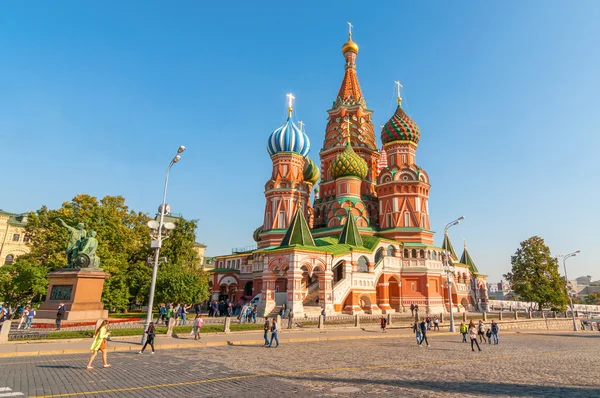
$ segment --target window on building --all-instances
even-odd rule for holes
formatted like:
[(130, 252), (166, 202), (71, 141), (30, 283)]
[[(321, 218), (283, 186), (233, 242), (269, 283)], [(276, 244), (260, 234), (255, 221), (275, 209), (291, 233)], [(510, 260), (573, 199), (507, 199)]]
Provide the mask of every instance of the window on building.
[(18, 242), (20, 239), (20, 234), (13, 234), (13, 236), (12, 241), (14, 242)]
[(417, 197), (415, 199), (415, 210), (418, 212), (420, 212), (421, 207), (420, 206), (420, 199), (421, 198)]
[(239, 258), (237, 261), (236, 269), (240, 269), (241, 261)]
[(404, 215), (404, 225), (405, 227), (409, 227), (410, 225), (410, 216), (409, 212), (405, 212)]
[(280, 211), (278, 217), (278, 229), (285, 229), (286, 222), (285, 217), (285, 211)]
[(28, 236), (24, 236), (23, 241), (25, 243), (29, 242), (30, 241), (30, 237)]
[(416, 290), (416, 283), (412, 282), (411, 285), (411, 291), (415, 292)]
[(425, 228), (426, 226), (425, 220), (425, 216), (426, 215), (422, 214), (421, 219), (421, 227)]
[(4, 265), (11, 265), (14, 261), (14, 255), (10, 254), (6, 256), (4, 263)]
[(360, 256), (357, 263), (358, 272), (362, 272), (364, 273), (368, 272), (368, 259), (364, 256)]
[(398, 208), (399, 198), (395, 197), (394, 199), (393, 197), (393, 210), (394, 212), (398, 212)]
[(404, 249), (404, 258), (409, 258), (409, 253), (408, 249)]
[(387, 214), (386, 217), (386, 227), (391, 228), (392, 226), (392, 218), (391, 214)]

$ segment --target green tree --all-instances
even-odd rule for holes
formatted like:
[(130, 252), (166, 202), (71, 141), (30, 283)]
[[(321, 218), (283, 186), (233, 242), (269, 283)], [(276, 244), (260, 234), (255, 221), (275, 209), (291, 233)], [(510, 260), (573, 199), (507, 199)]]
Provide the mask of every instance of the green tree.
[(585, 298), (585, 304), (594, 305), (600, 305), (600, 292), (595, 292), (588, 294)]
[(514, 291), (523, 300), (537, 303), (539, 310), (548, 306), (557, 309), (565, 309), (568, 300), (566, 283), (561, 277), (558, 270), (558, 260), (550, 254), (550, 250), (542, 238), (535, 236), (521, 242), (520, 247), (511, 258), (512, 271), (504, 275)]

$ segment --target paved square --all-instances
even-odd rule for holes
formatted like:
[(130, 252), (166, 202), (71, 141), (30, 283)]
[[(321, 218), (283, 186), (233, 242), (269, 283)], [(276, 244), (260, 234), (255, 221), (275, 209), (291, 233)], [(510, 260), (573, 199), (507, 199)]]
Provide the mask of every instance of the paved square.
[[(525, 334), (509, 333), (501, 334), (500, 345), (482, 345), (483, 352), (472, 352), (468, 344), (460, 342), (460, 336), (430, 333), (431, 348), (419, 348), (408, 334), (401, 337), (378, 339), (362, 339), (284, 344), (276, 349), (266, 349), (260, 346), (240, 345), (208, 348), (176, 349), (159, 352), (155, 355), (124, 352), (110, 353), (111, 368), (103, 369), (99, 358), (96, 363), (97, 368), (91, 371), (84, 370), (87, 355), (73, 355), (9, 358), (0, 359), (0, 391), (0, 396), (5, 393), (29, 396), (184, 397), (280, 396), (292, 394), (314, 397), (365, 396), (379, 395), (401, 397), (461, 397), (480, 396), (523, 397), (535, 396), (554, 397), (600, 397), (598, 354), (600, 350), (600, 333), (531, 333)], [(377, 332), (364, 332), (374, 336)]]

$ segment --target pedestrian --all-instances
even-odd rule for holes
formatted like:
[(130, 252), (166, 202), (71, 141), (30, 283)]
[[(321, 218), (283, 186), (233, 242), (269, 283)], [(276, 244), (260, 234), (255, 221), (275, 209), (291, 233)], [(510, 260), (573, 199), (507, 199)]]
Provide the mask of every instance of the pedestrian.
[(159, 324), (162, 319), (163, 324), (166, 324), (166, 315), (167, 309), (164, 303), (161, 303), (159, 310), (159, 317), (158, 322)]
[(491, 330), (489, 327), (486, 332), (486, 337), (489, 345), (490, 343), (491, 345), (492, 334)]
[(460, 328), (460, 333), (462, 334), (463, 338), (462, 343), (467, 342), (467, 336), (468, 326), (462, 322), (461, 321)]
[(427, 330), (431, 330), (431, 323), (432, 321), (430, 316), (428, 315), (427, 314), (425, 321), (427, 326)]
[(36, 314), (35, 308), (31, 307), (28, 312), (27, 315), (27, 317), (24, 329), (30, 329), (31, 327), (32, 322)]
[(420, 328), (419, 323), (416, 319), (415, 322), (413, 324), (413, 333), (415, 333), (415, 336), (417, 344), (420, 346), (421, 342), (421, 338), (422, 336)]
[(293, 325), (294, 312), (291, 308), (288, 314), (288, 329), (292, 329)]
[(275, 340), (276, 344), (275, 348), (277, 348), (279, 346), (278, 335), (277, 337), (278, 329), (278, 325), (276, 319), (273, 319), (273, 321), (271, 327), (271, 338), (269, 344), (269, 349), (270, 347), (271, 349), (273, 340)]
[(185, 326), (187, 321), (188, 308), (186, 304), (181, 304), (181, 326)]
[(145, 343), (139, 354), (143, 354), (144, 351), (148, 345), (150, 345), (152, 349), (151, 354), (155, 354), (155, 352), (154, 341), (156, 332), (155, 331), (155, 327), (153, 322), (150, 322), (148, 328), (145, 333), (147, 334), (147, 338)]
[(193, 328), (194, 334), (194, 339), (196, 340), (200, 339), (200, 332), (203, 325), (202, 313), (198, 313), (200, 314), (197, 314), (195, 319)]
[(413, 304), (411, 304), (410, 307), (411, 312), (411, 316), (414, 316), (415, 305)]
[(106, 338), (111, 334), (108, 330), (108, 320), (103, 320), (99, 327), (96, 330), (93, 336), (93, 342), (90, 348), (92, 352), (91, 356), (86, 367), (86, 370), (93, 369), (92, 363), (98, 352), (98, 350), (102, 352), (103, 367), (107, 368), (111, 366), (111, 365), (107, 363), (107, 351)]
[(434, 326), (434, 330), (440, 331), (439, 326), (439, 320), (437, 315), (435, 315), (433, 321)]
[(24, 322), (26, 322), (29, 310), (30, 307), (26, 305), (21, 314), (21, 316), (17, 329), (20, 329)]
[(233, 308), (231, 303), (228, 303), (227, 307), (226, 311), (227, 309), (227, 317), (231, 317), (233, 312)]
[(173, 316), (173, 305), (171, 304), (169, 304), (165, 314), (165, 326), (169, 326), (170, 321)]
[(255, 304), (252, 308), (252, 319), (254, 324), (256, 324), (257, 320), (257, 307)]
[(266, 348), (269, 344), (268, 333), (270, 329), (270, 325), (269, 318), (265, 318), (264, 329), (264, 339), (265, 341), (264, 345)]
[(422, 317), (421, 322), (419, 325), (421, 333), (421, 339), (419, 344), (420, 348), (422, 346), (422, 342), (425, 341), (428, 348), (429, 348), (429, 345), (426, 333), (427, 331), (427, 326), (426, 319)]
[(418, 316), (419, 307), (418, 304), (415, 304), (415, 308), (414, 306), (415, 312), (415, 316)]
[(384, 315), (382, 315), (380, 320), (381, 326), (381, 330), (382, 328), (383, 333), (386, 333), (387, 320)]
[(324, 308), (323, 308), (321, 312), (321, 316), (323, 316), (323, 320), (325, 320), (326, 314), (326, 312)]
[(202, 304), (198, 303), (194, 306), (194, 311), (196, 315), (201, 314), (201, 305)]
[(243, 306), (240, 316), (240, 322), (241, 324), (245, 324), (247, 319), (247, 308), (244, 304), (244, 308)]
[(56, 317), (56, 326), (58, 331), (60, 331), (61, 327), (61, 323), (62, 319), (63, 318), (66, 311), (66, 308), (64, 303), (60, 303), (58, 309)]
[(475, 324), (473, 320), (471, 320), (469, 325), (468, 332), (471, 341), (471, 345), (472, 351), (476, 351), (474, 349), (474, 344), (477, 345), (478, 351), (482, 351), (479, 345), (477, 340), (478, 336), (478, 328)]
[(496, 320), (492, 320), (491, 327), (491, 331), (494, 342), (494, 344), (498, 344), (499, 340), (498, 339), (499, 325), (494, 321)]
[(479, 320), (478, 329), (479, 342), (485, 343), (485, 325), (482, 320)]
[(283, 319), (285, 318), (286, 307), (286, 304), (283, 304), (280, 310), (279, 314), (282, 320)]

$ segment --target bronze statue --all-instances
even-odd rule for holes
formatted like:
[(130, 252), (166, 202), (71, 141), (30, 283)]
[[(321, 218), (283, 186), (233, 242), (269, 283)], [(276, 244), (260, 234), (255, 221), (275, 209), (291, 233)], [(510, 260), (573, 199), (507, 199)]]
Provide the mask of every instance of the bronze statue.
[(70, 234), (66, 249), (67, 258), (69, 266), (73, 266), (73, 261), (75, 257), (80, 251), (83, 246), (83, 242), (87, 235), (86, 231), (83, 223), (78, 223), (77, 227), (72, 227), (66, 224), (60, 217), (56, 219), (61, 223), (63, 227), (67, 228)]
[(90, 230), (89, 232), (84, 229), (84, 223), (78, 223), (77, 227), (72, 227), (66, 224), (62, 219), (58, 218), (58, 220), (63, 226), (69, 230), (70, 234), (66, 249), (68, 263), (67, 268), (100, 268), (100, 260), (96, 253), (98, 246), (98, 241), (96, 238), (96, 231)]

